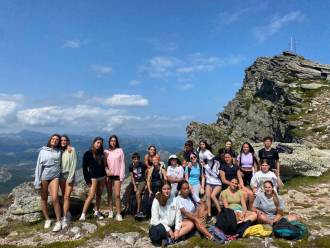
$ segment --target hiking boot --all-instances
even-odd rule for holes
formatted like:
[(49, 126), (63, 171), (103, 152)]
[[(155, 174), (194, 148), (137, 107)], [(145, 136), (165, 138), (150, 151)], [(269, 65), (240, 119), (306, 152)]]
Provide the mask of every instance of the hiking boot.
[(57, 221), (55, 224), (55, 225), (52, 231), (55, 232), (57, 232), (61, 230), (62, 229), (61, 222), (62, 221)]
[(120, 214), (116, 214), (116, 220), (119, 221), (123, 221), (122, 215)]
[(95, 211), (94, 214), (94, 216), (100, 220), (103, 220), (104, 218), (102, 214), (98, 211)]
[(45, 221), (44, 227), (45, 229), (49, 229), (51, 225), (52, 221), (49, 219)]

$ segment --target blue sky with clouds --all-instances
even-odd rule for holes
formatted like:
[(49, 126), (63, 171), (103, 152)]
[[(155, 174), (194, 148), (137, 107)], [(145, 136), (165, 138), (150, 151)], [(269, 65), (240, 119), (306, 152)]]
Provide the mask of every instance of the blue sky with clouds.
[(330, 17), (328, 12), (330, 1), (205, 1), (188, 0), (178, 1), (70, 1), (2, 0), (0, 11), (0, 132), (11, 132), (26, 129), (49, 132), (54, 131), (76, 133), (114, 132), (136, 134), (146, 134), (150, 133), (185, 136), (185, 126), (192, 120), (209, 123), (216, 120), (216, 115), (241, 87), (245, 69), (259, 56), (273, 56), (288, 48), (290, 36), (296, 37), (298, 53), (307, 58), (330, 64)]

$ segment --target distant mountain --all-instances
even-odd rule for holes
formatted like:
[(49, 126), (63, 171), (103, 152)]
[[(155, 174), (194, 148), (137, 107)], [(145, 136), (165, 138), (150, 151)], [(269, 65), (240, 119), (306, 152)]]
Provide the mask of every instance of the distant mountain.
[[(50, 134), (35, 132), (27, 130), (24, 130), (18, 133), (6, 134), (0, 134), (0, 178), (4, 178), (0, 182), (0, 194), (9, 192), (14, 187), (20, 183), (28, 180), (32, 180), (34, 173), (35, 165), (38, 153), (40, 148), (47, 143)], [(181, 150), (184, 142), (184, 137), (173, 137), (154, 135), (138, 137), (124, 134), (122, 135), (118, 135), (121, 147), (124, 149), (126, 158), (126, 165), (128, 166), (131, 154), (134, 152), (139, 152), (142, 158), (147, 151), (147, 147), (151, 144), (155, 145), (160, 152), (163, 160), (167, 160), (167, 155)], [(81, 166), (81, 160), (84, 152), (90, 148), (92, 141), (94, 137), (79, 135), (69, 135), (72, 144), (76, 149), (79, 161), (78, 164), (79, 169)], [(104, 138), (104, 147), (108, 148), (108, 140), (109, 134), (104, 134), (100, 136)], [(12, 177), (8, 180), (4, 180), (9, 178), (9, 174)]]

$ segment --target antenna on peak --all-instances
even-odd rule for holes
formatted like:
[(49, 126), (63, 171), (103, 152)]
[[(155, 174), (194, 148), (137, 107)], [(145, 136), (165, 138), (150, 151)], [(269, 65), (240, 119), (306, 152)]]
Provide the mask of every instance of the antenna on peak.
[(289, 44), (289, 51), (293, 53), (296, 53), (296, 41), (293, 36), (292, 38), (291, 36)]

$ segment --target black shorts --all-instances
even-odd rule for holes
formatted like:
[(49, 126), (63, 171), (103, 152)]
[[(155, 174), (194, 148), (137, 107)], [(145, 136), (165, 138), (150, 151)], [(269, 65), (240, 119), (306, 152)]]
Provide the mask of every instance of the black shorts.
[(251, 171), (246, 171), (240, 170), (242, 174), (242, 178), (243, 180), (244, 186), (250, 186), (251, 181), (253, 174), (253, 172)]
[(108, 179), (111, 180), (116, 181), (120, 181), (120, 177), (118, 176), (113, 176), (115, 175), (111, 176), (108, 176)]

